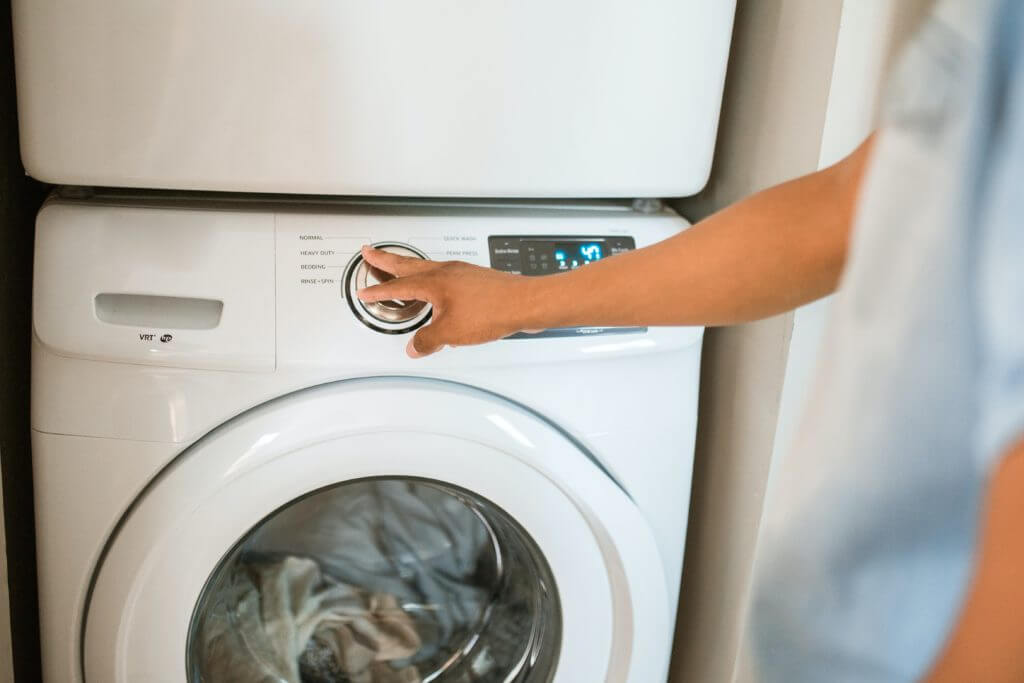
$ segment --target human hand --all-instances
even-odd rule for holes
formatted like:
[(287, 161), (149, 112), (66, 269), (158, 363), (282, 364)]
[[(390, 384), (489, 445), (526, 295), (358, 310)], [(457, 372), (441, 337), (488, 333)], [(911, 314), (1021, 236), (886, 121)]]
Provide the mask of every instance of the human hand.
[(447, 346), (473, 345), (500, 339), (523, 329), (529, 303), (529, 278), (457, 261), (433, 261), (411, 258), (364, 246), (361, 255), (371, 267), (392, 275), (394, 279), (358, 291), (357, 296), (365, 303), (392, 299), (426, 301), (433, 307), (431, 322), (417, 331), (406, 347), (408, 356), (416, 358), (431, 354)]

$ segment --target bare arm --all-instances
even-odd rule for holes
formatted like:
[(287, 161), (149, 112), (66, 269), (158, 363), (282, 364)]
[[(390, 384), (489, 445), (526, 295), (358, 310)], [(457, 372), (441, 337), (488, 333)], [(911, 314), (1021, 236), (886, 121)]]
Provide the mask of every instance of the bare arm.
[(371, 249), (364, 250), (364, 257), (374, 266), (397, 276), (393, 281), (363, 290), (358, 296), (367, 301), (393, 298), (426, 300), (436, 308), (433, 322), (419, 331), (408, 349), (411, 356), (425, 355), (448, 345), (463, 345), (490, 341), (524, 329), (593, 325), (722, 325), (762, 318), (819, 298), (835, 289), (846, 258), (848, 239), (859, 188), (871, 145), (871, 137), (847, 158), (831, 167), (760, 192), (709, 217), (683, 233), (655, 245), (588, 265), (576, 271), (538, 278), (511, 275), (456, 262), (442, 263), (410, 260)]
[(1024, 438), (1004, 457), (990, 482), (984, 508), (980, 541), (972, 585), (958, 623), (947, 646), (926, 683), (962, 683), (966, 681), (983, 681), (987, 683), (1014, 683), (1024, 680), (1024, 544), (1021, 525), (1024, 520)]

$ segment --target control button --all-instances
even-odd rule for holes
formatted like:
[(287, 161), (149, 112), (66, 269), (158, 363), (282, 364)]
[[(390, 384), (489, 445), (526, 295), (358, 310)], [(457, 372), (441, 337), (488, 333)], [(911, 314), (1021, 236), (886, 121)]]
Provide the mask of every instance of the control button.
[[(395, 334), (411, 331), (419, 327), (429, 319), (431, 312), (430, 306), (425, 302), (413, 300), (387, 300), (376, 302), (364, 302), (358, 298), (357, 292), (364, 288), (392, 280), (393, 276), (371, 266), (358, 254), (347, 266), (343, 282), (343, 293), (356, 317), (369, 327), (379, 332)], [(427, 259), (426, 255), (413, 247), (399, 243), (380, 243), (373, 245), (377, 248), (403, 257)]]

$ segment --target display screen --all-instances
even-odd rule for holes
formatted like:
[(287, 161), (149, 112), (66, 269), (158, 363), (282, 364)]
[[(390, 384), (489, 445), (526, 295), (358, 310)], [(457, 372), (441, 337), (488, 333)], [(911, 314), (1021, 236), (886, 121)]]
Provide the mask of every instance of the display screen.
[(600, 260), (603, 256), (603, 244), (591, 242), (574, 244), (570, 243), (555, 245), (553, 256), (559, 270), (571, 270), (594, 261)]
[(602, 241), (535, 240), (523, 239), (520, 248), (521, 266), (523, 274), (545, 274), (573, 270), (608, 256), (606, 244)]
[[(634, 237), (622, 235), (599, 236), (595, 235), (576, 236), (562, 235), (490, 235), (488, 239), (491, 267), (497, 270), (519, 275), (540, 276), (560, 273), (580, 268), (590, 263), (636, 249)], [(636, 334), (646, 332), (646, 327), (577, 327), (552, 329), (537, 333), (520, 333), (512, 335), (511, 339), (548, 339), (554, 337), (571, 337), (614, 334)]]
[(531, 275), (544, 275), (573, 270), (610, 256), (632, 250), (636, 245), (631, 237), (617, 236), (613, 237), (523, 236), (493, 236), (489, 238), (492, 267), (509, 272)]

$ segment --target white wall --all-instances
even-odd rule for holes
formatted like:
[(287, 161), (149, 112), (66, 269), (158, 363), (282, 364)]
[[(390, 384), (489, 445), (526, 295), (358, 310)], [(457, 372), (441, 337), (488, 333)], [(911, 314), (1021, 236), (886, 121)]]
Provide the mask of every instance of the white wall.
[[(887, 71), (900, 46), (919, 21), (932, 0), (851, 0), (844, 3), (819, 158), (819, 168), (831, 165), (851, 152), (874, 129), (880, 92)], [(781, 456), (790, 443), (791, 434), (802, 408), (810, 377), (817, 361), (819, 344), (831, 297), (797, 310), (776, 438), (775, 453)]]
[[(879, 98), (886, 74), (897, 51), (932, 0), (847, 0), (843, 5), (819, 155), (818, 168), (831, 165), (851, 152), (875, 127)], [(770, 472), (786, 453), (803, 410), (815, 368), (820, 361), (819, 350), (832, 299), (829, 297), (796, 310), (784, 381)], [(733, 680), (739, 683), (757, 680), (747, 647), (741, 647)]]
[[(696, 468), (676, 642), (671, 680), (680, 683), (723, 683), (731, 678), (740, 639), (742, 607), (751, 570), (774, 437), (792, 318), (789, 314), (747, 325), (709, 330), (706, 338)], [(767, 186), (813, 171), (817, 167), (842, 0), (739, 0), (719, 136), (711, 182), (699, 196), (676, 203), (679, 211), (695, 220)]]

